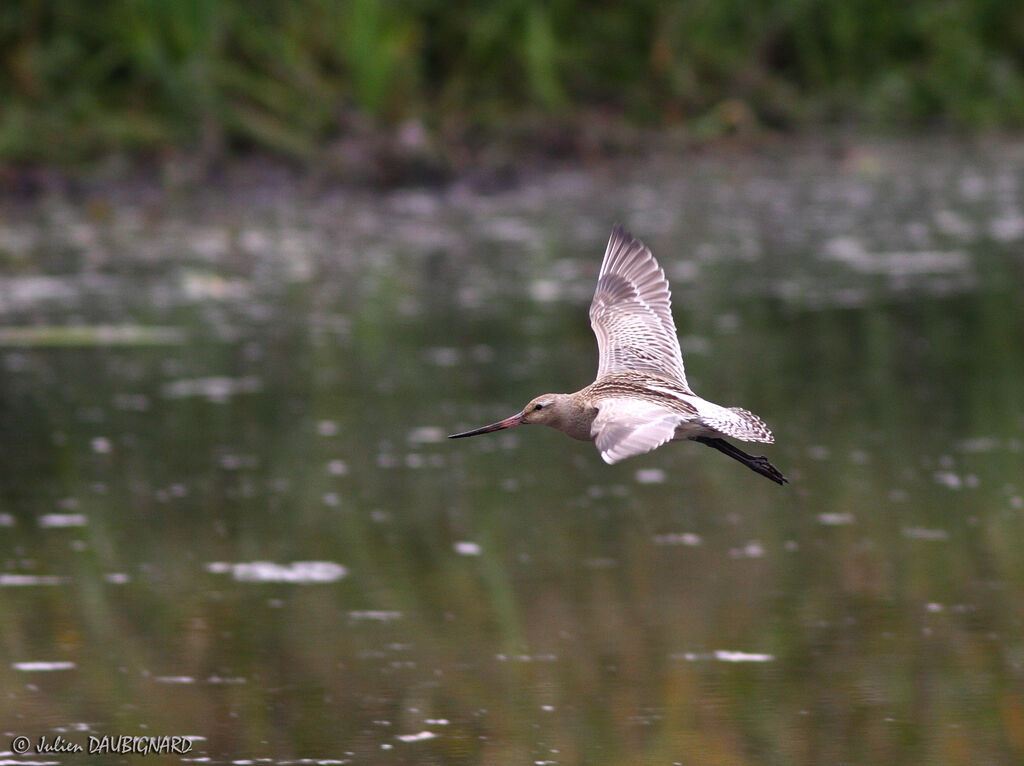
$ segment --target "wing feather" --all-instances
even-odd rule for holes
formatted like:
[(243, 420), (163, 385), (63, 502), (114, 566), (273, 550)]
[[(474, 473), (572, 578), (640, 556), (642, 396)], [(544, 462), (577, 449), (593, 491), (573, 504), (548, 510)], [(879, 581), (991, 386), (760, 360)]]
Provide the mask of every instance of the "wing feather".
[(592, 425), (592, 433), (598, 450), (606, 463), (613, 464), (626, 458), (648, 452), (671, 440), (681, 419), (680, 414), (655, 403), (631, 398), (601, 399), (598, 413)]
[(671, 311), (670, 289), (663, 271), (647, 247), (618, 224), (613, 230), (607, 246), (590, 312), (591, 323), (598, 341), (599, 353), (598, 378), (613, 372), (628, 371), (647, 371), (676, 380), (689, 390), (685, 376), (682, 355)]

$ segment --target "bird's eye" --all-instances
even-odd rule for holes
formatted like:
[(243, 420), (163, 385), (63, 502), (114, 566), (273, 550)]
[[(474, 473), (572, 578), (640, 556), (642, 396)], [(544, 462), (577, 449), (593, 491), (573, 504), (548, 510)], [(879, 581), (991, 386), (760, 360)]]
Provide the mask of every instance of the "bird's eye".
[(543, 409), (544, 405), (542, 403), (539, 403), (535, 404), (534, 409), (535, 411)]

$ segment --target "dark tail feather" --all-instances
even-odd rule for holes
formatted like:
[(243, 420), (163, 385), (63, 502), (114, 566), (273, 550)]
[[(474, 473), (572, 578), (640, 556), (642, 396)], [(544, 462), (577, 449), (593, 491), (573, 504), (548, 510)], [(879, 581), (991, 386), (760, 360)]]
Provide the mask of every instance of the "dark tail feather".
[(742, 463), (752, 470), (781, 485), (789, 483), (785, 476), (763, 456), (753, 456), (741, 450), (730, 443), (720, 438), (696, 436), (690, 438), (693, 440), (713, 448)]

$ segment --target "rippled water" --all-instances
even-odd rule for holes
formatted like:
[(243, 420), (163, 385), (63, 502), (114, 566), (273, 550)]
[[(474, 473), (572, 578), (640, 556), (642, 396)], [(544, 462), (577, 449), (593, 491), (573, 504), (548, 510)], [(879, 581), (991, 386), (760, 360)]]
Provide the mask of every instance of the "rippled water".
[[(95, 748), (117, 737), (177, 737), (192, 750), (171, 760), (223, 763), (618, 764), (1016, 763), (1024, 759), (1024, 385), (1024, 153), (1010, 147), (888, 143), (828, 154), (813, 148), (724, 156), (691, 156), (554, 171), (508, 191), (481, 193), (468, 187), (371, 195), (280, 181), (183, 192), (137, 189), (0, 205), (0, 759), (16, 763), (79, 763), (83, 754), (34, 752), (42, 737)], [(536, 393), (575, 390), (592, 379), (597, 357), (586, 310), (612, 223), (623, 222), (651, 246), (669, 275), (690, 383), (709, 399), (761, 413), (779, 440), (764, 451), (792, 480), (782, 489), (700, 444), (678, 444), (609, 468), (590, 445), (526, 427), (452, 443), (444, 435), (510, 415)], [(15, 736), (29, 736), (30, 754), (12, 753)]]

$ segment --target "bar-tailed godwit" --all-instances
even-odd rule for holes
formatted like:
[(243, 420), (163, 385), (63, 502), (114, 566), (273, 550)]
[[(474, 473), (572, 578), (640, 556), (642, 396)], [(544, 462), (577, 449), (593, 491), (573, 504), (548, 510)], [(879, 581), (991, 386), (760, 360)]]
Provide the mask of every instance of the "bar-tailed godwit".
[(576, 393), (547, 394), (534, 398), (518, 413), (497, 423), (449, 436), (462, 438), (527, 424), (541, 424), (553, 427), (577, 440), (594, 441), (603, 459), (610, 464), (653, 450), (668, 441), (690, 439), (714, 448), (780, 485), (788, 482), (781, 472), (763, 456), (752, 456), (726, 441), (723, 436), (750, 442), (773, 443), (773, 434), (759, 417), (743, 408), (719, 406), (694, 394), (686, 381), (681, 350), (671, 312), (670, 291), (666, 276), (648, 248), (619, 225), (615, 227), (609, 240), (590, 309), (591, 324), (598, 341), (599, 363), (596, 380)]

